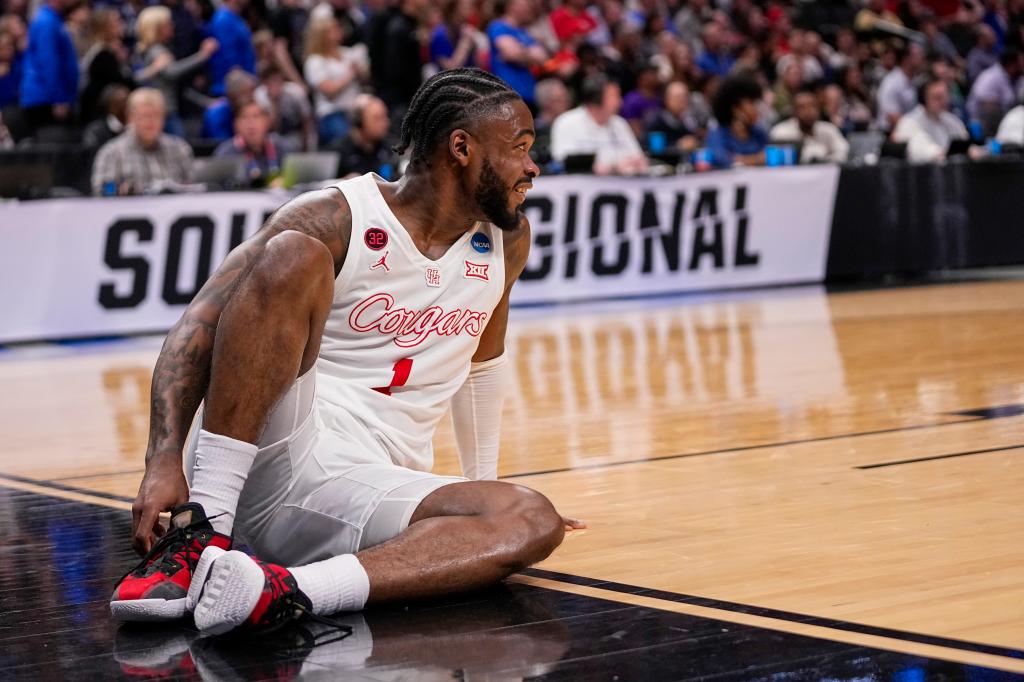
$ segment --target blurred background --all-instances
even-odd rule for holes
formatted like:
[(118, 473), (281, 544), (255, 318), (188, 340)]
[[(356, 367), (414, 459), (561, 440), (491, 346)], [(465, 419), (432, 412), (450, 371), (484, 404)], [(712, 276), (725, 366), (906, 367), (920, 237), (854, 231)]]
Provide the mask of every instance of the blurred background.
[(1024, 0), (442, 0), (162, 0), (0, 0), (0, 198), (0, 268), (6, 285), (34, 290), (35, 296), (5, 302), (0, 342), (166, 330), (228, 250), (258, 229), (266, 215), (300, 191), (371, 171), (390, 181), (401, 177), (406, 161), (391, 151), (411, 99), (422, 82), (437, 71), (466, 66), (489, 70), (507, 81), (534, 110), (537, 136), (531, 152), (544, 172), (524, 206), (534, 228), (534, 251), (512, 303), (555, 303), (586, 298), (885, 278), (1024, 263), (1016, 197), (1024, 178)]
[(0, 194), (18, 197), (139, 194), (190, 190), (196, 184), (215, 189), (276, 187), (373, 171), (392, 180), (400, 175), (403, 162), (389, 151), (410, 100), (422, 80), (438, 70), (471, 65), (504, 78), (534, 109), (539, 134), (533, 153), (548, 173), (669, 174), (742, 166), (842, 163), (873, 165), (886, 158), (926, 164), (960, 157), (969, 161), (1019, 153), (1024, 142), (1024, 107), (1020, 107), (1024, 10), (1023, 0), (825, 0), (821, 2), (730, 0), (366, 0), (164, 0), (0, 0), (0, 166)]

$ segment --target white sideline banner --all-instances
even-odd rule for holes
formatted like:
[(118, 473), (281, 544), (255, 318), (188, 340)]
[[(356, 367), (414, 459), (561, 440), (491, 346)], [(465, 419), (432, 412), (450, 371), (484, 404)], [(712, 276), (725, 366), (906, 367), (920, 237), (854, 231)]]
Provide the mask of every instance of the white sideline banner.
[[(513, 304), (543, 304), (577, 300), (822, 281), (839, 170), (834, 165), (783, 169), (753, 169), (656, 179), (565, 176), (538, 179), (524, 207), (531, 221), (533, 245), (525, 272), (513, 291)], [(246, 192), (146, 197), (49, 200), (0, 204), (0, 342), (166, 331), (229, 251), (257, 230), (268, 215), (291, 196), (280, 192)]]
[(142, 197), (48, 200), (0, 205), (0, 342), (104, 335), (167, 330), (175, 323), (193, 295), (233, 247), (258, 229), (266, 215), (288, 199), (288, 194), (249, 192)]
[(538, 180), (525, 205), (532, 226), (533, 244), (526, 269), (512, 293), (512, 303), (527, 304), (800, 283), (823, 281), (839, 170), (836, 165), (779, 169), (750, 169), (653, 179), (564, 176)]

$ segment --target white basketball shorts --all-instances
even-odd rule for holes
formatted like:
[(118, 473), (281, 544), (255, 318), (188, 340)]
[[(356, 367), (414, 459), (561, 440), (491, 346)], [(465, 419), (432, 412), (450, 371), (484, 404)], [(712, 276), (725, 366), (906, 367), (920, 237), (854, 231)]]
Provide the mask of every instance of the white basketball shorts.
[[(363, 453), (355, 439), (324, 427), (315, 404), (316, 367), (297, 379), (272, 413), (239, 501), (234, 528), (236, 540), (250, 546), (258, 558), (288, 566), (296, 566), (371, 547), (391, 539), (404, 531), (417, 507), (432, 491), (467, 479), (411, 470)], [(201, 409), (186, 448), (185, 470), (190, 484), (195, 460), (195, 446), (202, 419)]]

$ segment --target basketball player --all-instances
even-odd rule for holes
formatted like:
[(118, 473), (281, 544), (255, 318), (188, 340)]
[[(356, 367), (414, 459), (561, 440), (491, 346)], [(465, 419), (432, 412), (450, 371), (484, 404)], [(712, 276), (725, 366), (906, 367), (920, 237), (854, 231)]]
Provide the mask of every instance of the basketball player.
[[(279, 209), (256, 235), (234, 250), (195, 298), (167, 338), (154, 370), (147, 469), (133, 508), (134, 546), (145, 558), (117, 586), (110, 602), (113, 616), (125, 620), (169, 620), (193, 610), (197, 626), (206, 634), (279, 625), (298, 616), (360, 610), (368, 603), (432, 596), (486, 586), (548, 556), (562, 541), (565, 529), (583, 524), (560, 516), (545, 497), (524, 487), (495, 481), (498, 441), (509, 290), (525, 266), (531, 234), (520, 205), (539, 170), (528, 154), (534, 137), (532, 116), (523, 101), (503, 81), (477, 69), (441, 72), (423, 84), (411, 104), (402, 129), (399, 151), (411, 150), (408, 174), (397, 184), (366, 175), (299, 196)], [(433, 431), (449, 404), (465, 478), (431, 475)], [(160, 511), (172, 511), (171, 529), (158, 539)], [(245, 542), (258, 559), (231, 548)]]

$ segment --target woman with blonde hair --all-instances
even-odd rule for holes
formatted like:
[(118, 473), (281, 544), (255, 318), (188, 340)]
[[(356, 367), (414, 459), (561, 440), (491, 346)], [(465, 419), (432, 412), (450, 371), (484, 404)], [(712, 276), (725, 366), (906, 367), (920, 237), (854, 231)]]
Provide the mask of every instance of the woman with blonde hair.
[(184, 126), (179, 114), (179, 82), (202, 67), (219, 47), (217, 40), (213, 38), (204, 39), (196, 53), (184, 59), (176, 60), (167, 45), (174, 36), (174, 27), (170, 9), (165, 6), (157, 5), (145, 8), (138, 16), (137, 25), (138, 40), (136, 48), (136, 78), (139, 83), (159, 90), (163, 94), (166, 110), (165, 133), (185, 137)]
[(343, 32), (340, 23), (329, 13), (314, 13), (308, 29), (304, 73), (306, 80), (315, 91), (315, 109), (321, 147), (342, 138), (348, 131), (348, 116), (361, 89), (360, 83), (367, 75), (365, 52), (356, 47), (348, 48), (342, 47)]
[(82, 88), (79, 100), (81, 108), (81, 121), (86, 122), (94, 120), (102, 114), (100, 103), (100, 93), (109, 85), (120, 84), (132, 88), (134, 84), (128, 62), (128, 53), (123, 44), (122, 39), (125, 26), (118, 11), (111, 8), (94, 10), (89, 18), (88, 27), (90, 44), (81, 62)]

